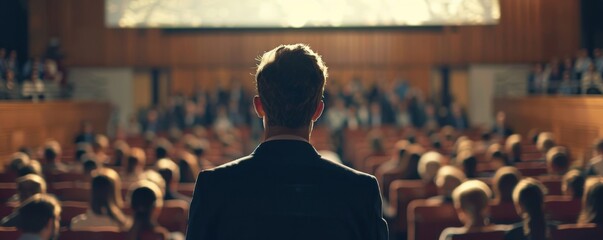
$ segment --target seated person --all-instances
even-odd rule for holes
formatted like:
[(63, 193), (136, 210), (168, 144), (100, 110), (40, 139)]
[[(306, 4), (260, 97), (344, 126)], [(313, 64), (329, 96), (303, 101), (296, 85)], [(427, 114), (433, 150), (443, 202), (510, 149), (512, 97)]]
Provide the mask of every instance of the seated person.
[(582, 199), (583, 207), (579, 216), (578, 221), (579, 224), (594, 223), (598, 225), (603, 224), (603, 178), (590, 178), (586, 180), (585, 187), (585, 192)]
[(178, 186), (179, 184), (180, 174), (178, 166), (170, 159), (164, 158), (157, 161), (156, 165), (159, 173), (165, 181), (166, 185), (164, 200), (182, 200), (186, 201), (190, 203), (191, 199), (190, 197), (184, 195), (177, 192)]
[(453, 203), (452, 194), (453, 190), (461, 184), (466, 180), (465, 174), (459, 169), (453, 166), (444, 166), (439, 169), (435, 178), (435, 182), (438, 189), (439, 195), (429, 198), (430, 201), (437, 201), (441, 203)]
[(477, 158), (472, 154), (474, 153), (470, 150), (463, 150), (457, 154), (456, 161), (457, 165), (464, 173), (467, 178), (474, 178), (478, 177), (477, 170)]
[(121, 181), (119, 175), (113, 169), (107, 168), (103, 168), (95, 171), (91, 184), (91, 198), (90, 207), (86, 213), (78, 215), (71, 220), (70, 229), (77, 230), (89, 227), (108, 227), (123, 231), (130, 228), (130, 221), (121, 210), (123, 206), (123, 200), (121, 194)]
[(543, 154), (543, 158), (539, 160), (545, 163), (546, 159), (546, 155), (550, 149), (556, 146), (556, 144), (552, 133), (550, 132), (542, 132), (538, 134), (536, 145), (537, 149)]
[(428, 185), (435, 185), (435, 178), (442, 164), (442, 160), (443, 156), (439, 153), (434, 151), (429, 151), (421, 156), (419, 160), (418, 167), (418, 173), (422, 180)]
[(493, 203), (497, 205), (513, 203), (513, 197), (512, 199), (513, 190), (521, 179), (521, 175), (517, 168), (508, 166), (507, 167), (503, 167), (497, 170), (493, 178), (493, 184), (494, 196)]
[(532, 178), (526, 178), (519, 182), (513, 192), (513, 198), (518, 214), (523, 218), (522, 222), (515, 224), (511, 230), (506, 233), (505, 239), (512, 240), (545, 240), (550, 239), (551, 235), (550, 230), (555, 228), (554, 223), (548, 223), (545, 218), (544, 205), (544, 195), (546, 191), (545, 187), (538, 181)]
[(500, 138), (505, 138), (513, 134), (513, 130), (509, 127), (506, 121), (506, 113), (502, 111), (498, 111), (496, 117), (496, 121), (493, 127), (492, 128), (491, 133), (495, 135)]
[(587, 167), (587, 171), (588, 175), (594, 175), (603, 176), (603, 138), (600, 138), (595, 141), (594, 148), (594, 157), (589, 160)]
[(128, 143), (122, 140), (118, 140), (113, 144), (114, 148), (114, 158), (113, 165), (116, 166), (121, 166), (127, 162), (127, 158), (130, 154), (130, 147)]
[(17, 175), (20, 169), (30, 163), (30, 159), (28, 155), (24, 153), (20, 152), (15, 152), (17, 153), (13, 153), (9, 159), (9, 163), (6, 169), (9, 170), (6, 172), (9, 172), (15, 175)]
[(17, 240), (32, 240), (36, 239), (41, 240), (49, 240), (58, 238), (60, 224), (59, 220), (60, 220), (61, 207), (55, 198), (44, 194), (36, 194), (30, 198), (17, 209), (19, 217), (17, 223), (17, 228), (22, 234)]
[(490, 163), (490, 168), (495, 170), (511, 164), (508, 161), (507, 157), (501, 145), (497, 143), (490, 145), (486, 151), (485, 157), (486, 161)]
[(514, 135), (509, 136), (506, 141), (505, 144), (505, 152), (507, 153), (509, 162), (512, 163), (520, 162), (522, 161), (521, 156), (522, 153), (521, 148), (521, 135), (517, 134), (512, 134)]
[(60, 144), (54, 140), (50, 140), (45, 143), (44, 151), (43, 153), (45, 162), (44, 167), (44, 172), (51, 174), (60, 173), (65, 173), (69, 171), (67, 166), (61, 162), (61, 153), (62, 153)]
[(128, 157), (122, 173), (122, 177), (124, 182), (128, 182), (130, 183), (139, 181), (142, 173), (144, 171), (144, 167), (146, 160), (146, 155), (144, 151), (139, 148), (132, 148)]
[(162, 159), (165, 158), (169, 158), (172, 152), (173, 148), (173, 146), (171, 142), (165, 138), (158, 138), (155, 143), (155, 148), (154, 148), (156, 160)]
[(130, 240), (143, 239), (149, 239), (149, 236), (161, 236), (165, 239), (175, 240), (178, 239), (184, 239), (183, 235), (179, 233), (170, 234), (167, 229), (163, 228), (156, 222), (163, 205), (163, 195), (158, 187), (154, 183), (144, 180), (135, 184), (130, 189), (130, 205), (133, 211), (133, 221), (132, 226), (129, 230), (126, 239)]
[(92, 149), (94, 153), (96, 156), (95, 157), (98, 163), (102, 165), (106, 165), (110, 164), (110, 158), (108, 154), (106, 153), (109, 146), (109, 140), (106, 136), (101, 134), (97, 134), (92, 144)]
[(573, 199), (581, 199), (584, 191), (584, 186), (585, 180), (584, 176), (580, 170), (576, 169), (572, 169), (566, 173), (563, 177), (562, 182), (562, 189), (563, 195), (571, 197)]
[(487, 185), (481, 181), (477, 180), (468, 180), (456, 188), (453, 192), (453, 202), (459, 218), (464, 225), (463, 227), (450, 227), (445, 229), (440, 236), (440, 240), (450, 240), (454, 235), (477, 232), (499, 231), (508, 229), (508, 227), (503, 225), (493, 225), (489, 223), (489, 200), (492, 194), (491, 191)]
[(194, 154), (197, 160), (197, 162), (201, 170), (210, 169), (214, 167), (215, 167), (214, 164), (207, 159), (205, 157), (210, 147), (210, 145), (208, 141), (204, 139), (200, 139), (196, 138), (188, 140), (186, 144), (187, 150)]
[[(16, 182), (17, 184), (17, 194), (16, 194), (8, 200), (8, 205), (13, 206), (17, 206), (21, 205), (28, 199), (32, 196), (39, 194), (46, 194), (47, 187), (46, 186), (46, 182), (43, 178), (38, 175), (34, 174), (29, 174), (22, 177), (17, 178)], [(17, 222), (18, 211), (14, 211), (14, 212), (0, 220), (0, 226), (9, 227), (16, 226)]]
[(180, 155), (179, 159), (177, 163), (179, 168), (180, 174), (180, 180), (178, 180), (182, 183), (191, 183), (195, 182), (198, 175), (200, 171), (196, 162), (194, 155), (188, 152), (184, 151), (182, 151)]
[(557, 146), (552, 148), (548, 151), (546, 156), (547, 170), (549, 176), (554, 178), (559, 179), (568, 171), (570, 163), (568, 151), (565, 147), (561, 147)]

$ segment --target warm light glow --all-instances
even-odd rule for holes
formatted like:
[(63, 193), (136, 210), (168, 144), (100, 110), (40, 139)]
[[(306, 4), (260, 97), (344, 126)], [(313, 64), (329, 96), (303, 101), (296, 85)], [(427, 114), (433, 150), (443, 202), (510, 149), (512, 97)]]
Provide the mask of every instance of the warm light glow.
[(233, 27), (241, 28), (254, 27), (262, 28), (283, 27), (299, 28), (304, 27), (331, 27), (394, 26), (437, 25), (496, 24), (500, 18), (500, 8), (498, 0), (264, 0), (260, 1), (254, 0), (106, 0), (106, 21), (108, 26), (117, 27), (206, 27), (210, 28)]

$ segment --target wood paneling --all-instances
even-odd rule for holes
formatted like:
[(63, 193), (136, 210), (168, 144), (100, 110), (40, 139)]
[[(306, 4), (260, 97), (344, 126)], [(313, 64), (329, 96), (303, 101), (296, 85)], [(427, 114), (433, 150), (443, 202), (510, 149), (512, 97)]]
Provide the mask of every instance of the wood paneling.
[(593, 141), (598, 137), (603, 136), (603, 129), (601, 121), (603, 117), (603, 98), (595, 97), (527, 97), (525, 98), (507, 98), (494, 100), (494, 109), (497, 111), (505, 111), (507, 115), (508, 123), (519, 133), (525, 136), (531, 128), (537, 128), (543, 131), (549, 131), (553, 132), (558, 143), (569, 147), (575, 160), (582, 160), (589, 157), (591, 152)]
[(67, 102), (58, 101), (54, 102), (33, 103), (25, 102), (4, 102), (0, 103), (0, 142), (0, 162), (6, 161), (5, 156), (15, 151), (21, 146), (34, 147), (41, 146), (46, 140), (51, 138), (56, 140), (63, 144), (64, 148), (73, 147), (73, 141), (78, 131), (80, 130), (81, 122), (85, 120), (90, 121), (98, 132), (105, 132), (110, 114), (110, 106), (108, 103), (90, 102)]
[[(323, 56), (335, 77), (347, 77), (351, 75), (408, 75), (404, 77), (414, 80), (421, 88), (428, 89), (429, 72), (433, 66), (442, 64), (463, 65), (474, 63), (509, 63), (543, 61), (551, 57), (572, 55), (580, 44), (579, 1), (569, 0), (501, 0), (501, 24), (490, 26), (469, 26), (449, 27), (433, 30), (418, 29), (356, 30), (345, 29), (321, 30), (226, 31), (184, 32), (168, 32), (157, 29), (111, 29), (104, 26), (104, 0), (29, 0), (30, 18), (30, 49), (33, 54), (42, 54), (49, 38), (55, 36), (61, 38), (67, 58), (65, 63), (71, 66), (157, 66), (181, 69), (196, 69), (197, 76), (211, 76), (218, 69), (237, 72), (234, 76), (246, 75), (255, 64), (254, 59), (263, 52), (280, 44), (301, 42), (309, 44)], [(177, 78), (174, 89), (193, 80)], [(192, 74), (174, 72), (173, 76)]]

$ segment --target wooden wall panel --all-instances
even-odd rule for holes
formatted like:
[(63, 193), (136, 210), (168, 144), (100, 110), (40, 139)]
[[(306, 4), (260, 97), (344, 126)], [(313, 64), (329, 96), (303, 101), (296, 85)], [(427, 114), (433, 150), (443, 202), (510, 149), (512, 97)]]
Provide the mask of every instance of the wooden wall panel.
[(35, 147), (41, 146), (46, 140), (52, 138), (64, 145), (64, 148), (73, 147), (73, 141), (78, 131), (80, 130), (81, 122), (85, 120), (90, 121), (98, 132), (103, 132), (107, 129), (107, 125), (111, 111), (110, 103), (88, 102), (70, 102), (54, 101), (52, 102), (35, 103), (21, 102), (6, 102), (0, 103), (0, 143), (0, 162), (4, 161), (6, 156), (15, 151), (22, 146)]
[(519, 133), (525, 136), (531, 128), (537, 128), (543, 131), (549, 131), (553, 132), (558, 143), (569, 147), (575, 160), (581, 160), (588, 159), (591, 153), (593, 141), (598, 137), (603, 136), (603, 128), (600, 119), (603, 118), (603, 99), (596, 97), (527, 97), (525, 98), (503, 98), (494, 100), (494, 109), (497, 111), (505, 111), (510, 125)]
[[(104, 27), (104, 9), (103, 0), (30, 0), (30, 47), (32, 54), (42, 54), (49, 38), (56, 36), (62, 40), (66, 57), (66, 64), (72, 66), (128, 66), (178, 68), (199, 68), (203, 71), (219, 68), (236, 71), (255, 66), (254, 59), (263, 52), (280, 44), (301, 42), (308, 43), (321, 54), (334, 72), (351, 71), (364, 68), (387, 69), (385, 76), (397, 70), (411, 75), (428, 76), (428, 72), (416, 73), (442, 64), (463, 65), (474, 63), (510, 63), (544, 61), (552, 57), (573, 55), (580, 42), (579, 1), (557, 0), (501, 0), (501, 20), (499, 25), (446, 27), (439, 29), (409, 29), (353, 30), (349, 29), (317, 30), (226, 31), (182, 32), (170, 32), (157, 29), (114, 29)], [(357, 73), (345, 73), (352, 76)], [(190, 81), (173, 79), (177, 81)]]

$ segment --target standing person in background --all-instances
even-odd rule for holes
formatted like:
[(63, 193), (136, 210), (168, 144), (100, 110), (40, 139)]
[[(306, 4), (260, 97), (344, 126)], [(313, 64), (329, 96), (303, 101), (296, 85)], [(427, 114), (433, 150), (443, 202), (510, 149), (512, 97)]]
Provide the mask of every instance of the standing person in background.
[(93, 127), (91, 122), (87, 121), (82, 121), (81, 126), (80, 132), (76, 137), (74, 142), (75, 144), (84, 143), (92, 144), (95, 140), (95, 136), (93, 132)]
[(306, 45), (296, 44), (280, 46), (266, 53), (261, 57), (256, 76), (258, 96), (254, 96), (254, 105), (258, 117), (262, 118), (265, 126), (264, 140), (251, 155), (213, 169), (204, 171), (199, 174), (190, 209), (187, 239), (232, 239), (253, 238), (272, 239), (388, 239), (387, 225), (382, 216), (382, 207), (378, 184), (374, 177), (322, 158), (309, 142), (310, 134), (324, 107), (322, 96), (327, 76), (326, 67), (321, 58)]
[(596, 71), (594, 64), (590, 64), (585, 72), (582, 73), (581, 84), (582, 93), (585, 94), (601, 94), (603, 91), (603, 81), (601, 75), (601, 73)]
[(506, 113), (502, 111), (498, 111), (496, 116), (496, 120), (494, 125), (492, 128), (491, 133), (496, 135), (500, 138), (504, 139), (508, 137), (514, 133), (513, 129), (512, 128), (508, 126), (506, 119)]
[(593, 51), (594, 63), (596, 71), (600, 73), (601, 74), (603, 74), (603, 50), (600, 48), (595, 48)]
[(6, 69), (5, 72), (6, 75), (4, 81), (0, 82), (0, 99), (20, 99), (22, 98), (21, 91), (21, 87), (17, 81), (13, 70), (9, 69)]

